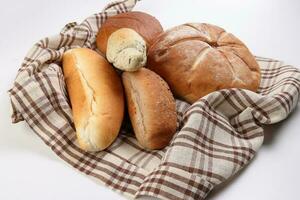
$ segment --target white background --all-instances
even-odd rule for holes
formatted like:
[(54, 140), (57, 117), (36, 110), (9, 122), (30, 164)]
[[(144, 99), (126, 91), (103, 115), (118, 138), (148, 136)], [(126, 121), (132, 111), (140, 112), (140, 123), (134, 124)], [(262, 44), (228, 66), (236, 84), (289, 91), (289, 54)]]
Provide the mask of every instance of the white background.
[[(0, 115), (0, 200), (29, 199), (33, 200), (46, 199), (52, 200), (59, 199), (123, 199), (120, 195), (105, 188), (73, 169), (63, 162), (31, 131), (25, 123), (11, 124), (10, 117), (9, 99), (6, 92), (11, 86), (22, 59), (32, 44), (43, 37), (55, 34), (67, 23), (73, 21), (80, 22), (86, 17), (101, 10), (109, 0), (53, 0), (49, 1), (33, 0), (20, 1), (14, 0), (5, 1), (0, 0)], [(160, 20), (164, 28), (187, 22), (207, 22), (218, 25), (233, 33), (246, 43), (252, 52), (257, 55), (281, 59), (292, 65), (300, 66), (300, 38), (300, 1), (296, 0), (246, 0), (242, 1), (232, 0), (221, 1), (217, 0), (206, 1), (192, 0), (177, 1), (166, 0), (156, 1), (144, 0), (139, 2), (135, 9), (150, 13)], [(236, 177), (212, 193), (208, 198), (212, 200), (233, 200), (237, 199), (250, 200), (265, 200), (300, 199), (299, 189), (300, 171), (300, 133), (299, 128), (300, 114), (299, 106), (286, 121), (266, 128), (266, 138), (264, 144), (251, 164)]]

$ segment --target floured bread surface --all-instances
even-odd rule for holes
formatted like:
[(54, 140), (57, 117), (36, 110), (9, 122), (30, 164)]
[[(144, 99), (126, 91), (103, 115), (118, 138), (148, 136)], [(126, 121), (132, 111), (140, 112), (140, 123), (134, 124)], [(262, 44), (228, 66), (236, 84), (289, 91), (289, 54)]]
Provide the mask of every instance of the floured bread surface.
[(227, 33), (224, 29), (213, 25), (201, 23), (190, 23), (181, 25), (173, 28), (160, 35), (148, 51), (148, 60), (147, 67), (156, 72), (166, 80), (174, 94), (179, 97), (191, 103), (195, 102), (200, 98), (216, 90), (227, 88), (241, 88), (256, 91), (260, 83), (260, 69), (254, 57), (243, 43), (231, 33)]
[(123, 91), (120, 78), (111, 65), (101, 56), (96, 52), (92, 50), (84, 48), (77, 48), (66, 52), (63, 57), (63, 69), (66, 83), (72, 107), (73, 117), (79, 144), (82, 149), (89, 151), (97, 151), (105, 149), (114, 141), (118, 134), (122, 122), (124, 110), (124, 102)]
[(175, 100), (166, 82), (153, 72), (144, 68), (142, 68), (134, 72), (124, 72), (122, 75), (122, 79), (125, 91), (130, 119), (137, 139), (142, 146), (147, 149), (161, 149), (168, 145), (176, 131), (176, 123), (177, 121)]
[(117, 68), (121, 70), (128, 71), (135, 71), (144, 66), (146, 63), (147, 58), (146, 53), (146, 43), (144, 39), (136, 32), (132, 29), (126, 28), (122, 28), (112, 33), (108, 39), (107, 46), (107, 51), (106, 56), (109, 62), (113, 64)]

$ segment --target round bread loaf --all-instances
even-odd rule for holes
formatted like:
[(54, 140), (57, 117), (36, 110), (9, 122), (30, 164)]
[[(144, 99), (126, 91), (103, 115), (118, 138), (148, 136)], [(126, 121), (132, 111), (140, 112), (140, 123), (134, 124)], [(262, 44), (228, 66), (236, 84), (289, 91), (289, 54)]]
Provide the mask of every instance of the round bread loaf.
[(124, 110), (124, 101), (123, 90), (120, 78), (114, 68), (103, 57), (93, 50), (85, 48), (75, 48), (67, 51), (63, 56), (63, 70), (67, 88), (72, 107), (73, 118), (76, 130), (76, 133), (79, 145), (83, 150), (90, 151), (98, 151), (107, 148), (116, 138), (119, 132), (123, 118)]
[(161, 149), (168, 145), (176, 131), (176, 125), (177, 121), (175, 100), (166, 82), (153, 72), (145, 68), (142, 68), (134, 72), (124, 72), (122, 75), (122, 79), (125, 91), (127, 102), (128, 111), (133, 129), (137, 139), (140, 145), (147, 149)]
[(148, 14), (142, 12), (138, 12), (134, 11), (135, 12), (128, 12), (119, 14), (108, 18), (102, 25), (98, 32), (96, 40), (97, 47), (105, 56), (107, 48), (107, 42), (110, 35), (117, 30), (121, 28), (128, 28), (132, 29), (142, 36), (146, 42), (148, 47), (152, 42), (159, 34), (163, 32), (162, 26), (158, 20), (152, 16)]
[(147, 67), (159, 74), (169, 85), (173, 93), (178, 97), (190, 103), (197, 101), (200, 98), (216, 90), (227, 88), (241, 88), (256, 91), (260, 83), (260, 70), (257, 62), (246, 46), (237, 38), (232, 34), (217, 26), (201, 23), (190, 23), (171, 28), (159, 36), (148, 51), (148, 58)]

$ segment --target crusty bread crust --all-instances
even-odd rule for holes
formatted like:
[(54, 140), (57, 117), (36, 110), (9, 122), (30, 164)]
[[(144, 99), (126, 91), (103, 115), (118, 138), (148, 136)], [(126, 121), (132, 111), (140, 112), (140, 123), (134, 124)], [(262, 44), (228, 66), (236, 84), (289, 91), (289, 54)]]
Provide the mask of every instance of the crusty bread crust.
[(169, 85), (173, 93), (178, 97), (190, 103), (197, 101), (200, 98), (214, 91), (226, 88), (242, 88), (254, 91), (258, 89), (260, 82), (260, 69), (254, 57), (245, 45), (240, 40), (230, 33), (228, 33), (223, 29), (214, 25), (197, 23), (190, 23), (177, 26), (168, 30), (159, 36), (148, 51), (148, 58), (147, 67), (161, 76)]
[(108, 18), (101, 26), (97, 35), (96, 41), (97, 47), (105, 56), (107, 48), (107, 42), (110, 35), (117, 30), (121, 28), (128, 28), (132, 29), (142, 36), (146, 42), (147, 48), (151, 45), (153, 40), (161, 33), (163, 32), (163, 28), (158, 20), (152, 16), (146, 13), (134, 11), (132, 12), (128, 12), (119, 14)]

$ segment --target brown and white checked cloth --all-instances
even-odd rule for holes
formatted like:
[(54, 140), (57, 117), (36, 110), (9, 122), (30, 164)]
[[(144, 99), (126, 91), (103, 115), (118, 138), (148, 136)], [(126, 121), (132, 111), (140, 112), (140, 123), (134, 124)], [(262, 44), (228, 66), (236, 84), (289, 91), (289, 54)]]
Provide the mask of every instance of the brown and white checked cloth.
[(43, 39), (36, 43), (28, 53), (23, 62), (12, 88), (9, 93), (13, 110), (12, 119), (14, 123), (25, 120), (38, 136), (62, 159), (80, 171), (99, 180), (106, 186), (131, 198), (147, 195), (165, 199), (204, 199), (209, 192), (217, 185), (224, 181), (246, 165), (253, 157), (263, 142), (264, 134), (262, 126), (278, 122), (286, 118), (298, 103), (300, 84), (300, 73), (298, 69), (275, 60), (257, 57), (262, 73), (262, 80), (258, 93), (240, 89), (228, 89), (215, 92), (200, 99), (191, 105), (177, 99), (178, 123), (178, 131), (167, 148), (157, 151), (147, 151), (140, 148), (132, 134), (128, 134), (128, 129), (123, 129), (115, 142), (107, 150), (96, 153), (87, 153), (79, 149), (76, 143), (75, 133), (70, 106), (60, 65), (60, 61), (64, 52), (69, 49), (79, 47), (85, 47), (95, 49), (95, 36), (99, 28), (106, 18), (115, 14), (131, 10), (136, 5), (136, 0), (126, 0), (109, 4), (102, 12), (91, 16), (80, 24), (73, 23), (67, 24), (61, 32), (56, 36)]

